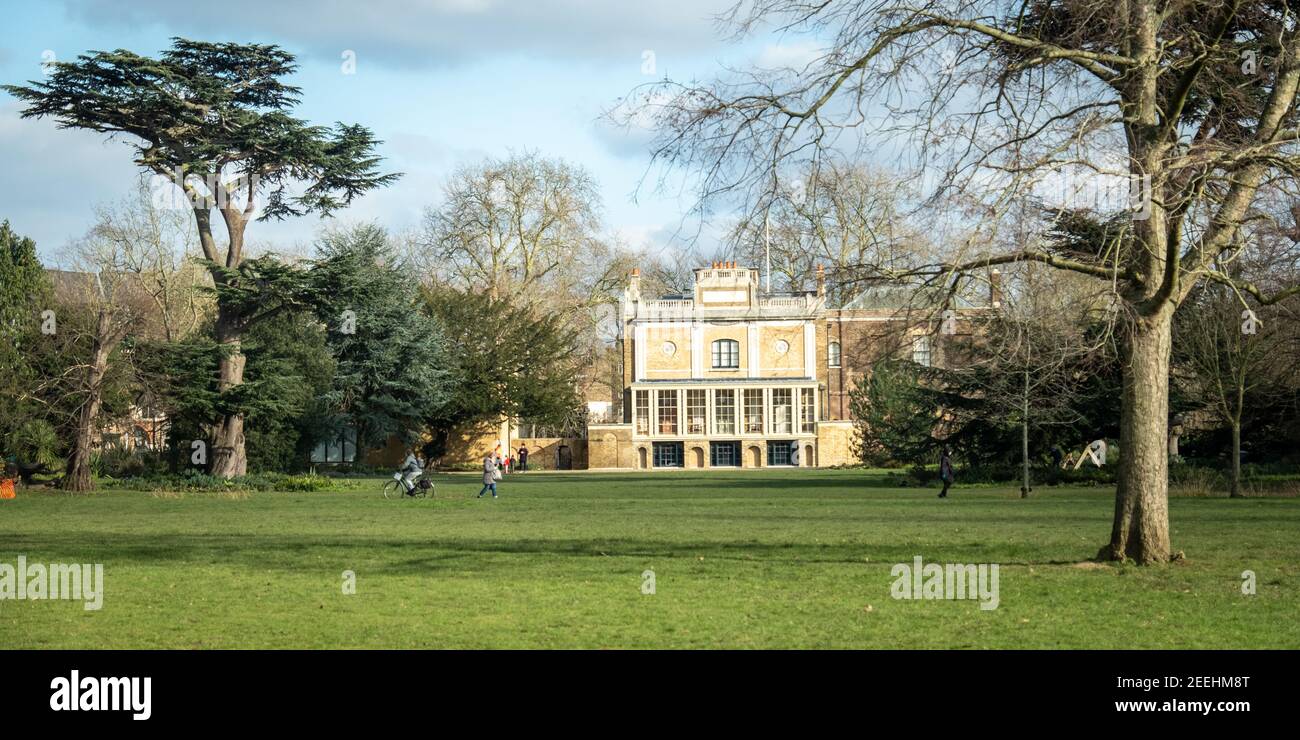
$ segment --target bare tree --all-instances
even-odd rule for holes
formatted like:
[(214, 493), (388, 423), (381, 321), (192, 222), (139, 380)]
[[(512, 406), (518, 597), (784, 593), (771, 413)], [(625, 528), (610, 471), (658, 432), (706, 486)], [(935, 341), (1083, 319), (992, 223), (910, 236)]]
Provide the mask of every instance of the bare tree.
[(158, 193), (143, 177), (136, 190), (120, 202), (96, 207), (97, 221), (85, 238), (72, 245), (71, 261), (93, 271), (110, 273), (130, 283), (136, 292), (147, 297), (152, 304), (143, 330), (166, 341), (175, 341), (197, 330), (215, 307), (210, 294), (200, 288), (212, 285), (211, 277), (197, 261), (202, 255), (189, 213), (158, 201)]
[(732, 237), (736, 256), (749, 265), (769, 265), (777, 284), (795, 291), (815, 289), (818, 266), (825, 268), (828, 298), (835, 306), (851, 298), (856, 289), (856, 268), (865, 263), (895, 269), (912, 263), (917, 256), (932, 251), (921, 232), (911, 224), (911, 211), (916, 205), (909, 187), (886, 171), (860, 166), (828, 162), (814, 172), (791, 179), (777, 191), (763, 219), (741, 218)]
[(1026, 499), (1032, 489), (1030, 446), (1031, 435), (1049, 426), (1076, 424), (1083, 420), (1077, 405), (1087, 381), (1082, 375), (1105, 361), (1111, 348), (1111, 336), (1104, 318), (1104, 306), (1092, 290), (1072, 275), (1029, 262), (1002, 276), (1003, 291), (999, 308), (978, 331), (953, 372), (966, 392), (980, 396), (982, 408), (993, 407), (1020, 430), (1021, 496)]
[(540, 291), (571, 288), (579, 269), (590, 266), (590, 257), (600, 252), (600, 198), (593, 178), (580, 167), (528, 153), (459, 168), (445, 184), (442, 203), (425, 211), (423, 243), (428, 251), (428, 267), (440, 280), (487, 293), (493, 301), (509, 299), (515, 302), (533, 299)]
[(91, 455), (94, 445), (94, 434), (99, 422), (110, 358), (133, 327), (142, 318), (141, 305), (128, 299), (129, 287), (121, 274), (109, 272), (65, 272), (61, 301), (67, 308), (84, 311), (89, 317), (88, 325), (81, 327), (74, 321), (63, 321), (61, 330), (81, 334), (70, 338), (70, 346), (85, 345), (84, 359), (64, 372), (56, 381), (67, 390), (67, 397), (76, 399), (72, 437), (61, 487), (70, 491), (86, 491), (94, 488), (91, 473)]
[(212, 301), (201, 288), (211, 284), (207, 271), (191, 259), (200, 254), (187, 211), (160, 207), (144, 178), (134, 192), (121, 202), (97, 207), (98, 222), (82, 237), (64, 251), (62, 262), (72, 270), (63, 274), (63, 301), (88, 312), (91, 318), (82, 338), (89, 347), (84, 364), (69, 370), (60, 380), (79, 401), (63, 487), (67, 490), (82, 491), (94, 488), (90, 472), (90, 456), (103, 405), (104, 385), (110, 369), (110, 360), (129, 334), (172, 341), (194, 332), (211, 313)]
[(1241, 465), (1243, 417), (1249, 404), (1270, 404), (1284, 399), (1291, 392), (1285, 381), (1294, 371), (1294, 359), (1286, 347), (1294, 339), (1293, 316), (1289, 316), (1285, 306), (1262, 306), (1246, 300), (1225, 285), (1210, 282), (1199, 287), (1189, 295), (1179, 312), (1175, 325), (1176, 346), (1174, 354), (1178, 369), (1188, 372), (1176, 375), (1193, 397), (1204, 401), (1205, 406), (1229, 428), (1231, 436), (1229, 491), (1231, 497), (1241, 497)]
[[(1123, 371), (1122, 457), (1111, 538), (1097, 557), (1151, 563), (1171, 560), (1167, 504), (1168, 379), (1173, 311), (1200, 281), (1215, 280), (1269, 304), (1300, 290), (1295, 284), (1271, 294), (1218, 268), (1216, 258), (1230, 249), (1254, 202), (1269, 191), (1294, 190), (1300, 163), (1294, 108), (1300, 76), (1300, 22), (1285, 3), (1203, 2), (1165, 3), (1158, 0), (1045, 0), (1031, 4), (1001, 0), (833, 1), (757, 0), (739, 3), (728, 17), (740, 34), (762, 26), (827, 41), (820, 57), (801, 69), (750, 70), (701, 84), (663, 83), (634, 95), (628, 106), (653, 114), (660, 132), (652, 150), (658, 163), (698, 174), (700, 209), (730, 201), (757, 218), (771, 206), (784, 172), (818, 168), (828, 161), (897, 152), (898, 167), (919, 180), (936, 214), (946, 217), (944, 258), (899, 269), (863, 264), (862, 275), (953, 284), (991, 266), (1031, 261), (1093, 277), (1115, 294)], [(1081, 177), (1099, 192), (1097, 211), (1116, 210), (1115, 184), (1138, 192), (1119, 237), (1088, 253), (1067, 253), (1032, 241), (1009, 251), (988, 249), (1003, 215), (1034, 192), (1065, 189)]]

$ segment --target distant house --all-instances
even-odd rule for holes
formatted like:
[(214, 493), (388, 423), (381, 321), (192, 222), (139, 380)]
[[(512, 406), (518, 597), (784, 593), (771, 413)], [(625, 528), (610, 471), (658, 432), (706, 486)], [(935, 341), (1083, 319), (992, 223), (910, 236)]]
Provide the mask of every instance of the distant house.
[(959, 304), (945, 314), (911, 306), (916, 293), (900, 288), (872, 289), (839, 308), (827, 308), (823, 275), (819, 269), (817, 291), (772, 294), (762, 289), (758, 270), (726, 262), (695, 270), (693, 294), (686, 296), (649, 297), (641, 295), (639, 271), (632, 271), (622, 302), (624, 411), (622, 420), (589, 424), (586, 437), (588, 465), (592, 468), (629, 469), (792, 467), (830, 466), (855, 461), (848, 392), (878, 358), (902, 354), (923, 365), (945, 363), (945, 338), (971, 332), (970, 316), (999, 306), (998, 277), (995, 272), (988, 305)]

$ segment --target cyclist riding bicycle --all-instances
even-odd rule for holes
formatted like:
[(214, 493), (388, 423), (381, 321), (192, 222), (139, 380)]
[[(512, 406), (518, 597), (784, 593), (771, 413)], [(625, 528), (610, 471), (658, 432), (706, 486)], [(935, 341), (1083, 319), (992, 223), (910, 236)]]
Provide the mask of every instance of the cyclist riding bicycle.
[(408, 495), (415, 490), (416, 484), (416, 480), (423, 474), (423, 467), (415, 453), (413, 448), (409, 452), (400, 469), (402, 475), (401, 482)]

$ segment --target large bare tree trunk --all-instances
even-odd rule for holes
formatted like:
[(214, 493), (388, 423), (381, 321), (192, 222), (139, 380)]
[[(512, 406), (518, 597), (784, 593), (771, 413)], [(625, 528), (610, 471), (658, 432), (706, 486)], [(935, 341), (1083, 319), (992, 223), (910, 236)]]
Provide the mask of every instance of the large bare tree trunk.
[(1168, 461), (1167, 434), (1169, 361), (1171, 344), (1172, 307), (1167, 305), (1152, 315), (1135, 317), (1126, 332), (1123, 362), (1123, 397), (1121, 421), (1119, 478), (1111, 542), (1097, 554), (1101, 560), (1131, 560), (1142, 565), (1169, 561), (1171, 552), (1168, 527)]
[(114, 333), (111, 326), (111, 317), (106, 309), (101, 309), (97, 317), (91, 358), (87, 372), (85, 389), (88, 396), (80, 409), (72, 447), (68, 456), (65, 474), (60, 488), (70, 491), (88, 491), (94, 488), (91, 472), (91, 455), (94, 428), (102, 405), (102, 383), (107, 371), (108, 359), (113, 348), (120, 339), (120, 335)]

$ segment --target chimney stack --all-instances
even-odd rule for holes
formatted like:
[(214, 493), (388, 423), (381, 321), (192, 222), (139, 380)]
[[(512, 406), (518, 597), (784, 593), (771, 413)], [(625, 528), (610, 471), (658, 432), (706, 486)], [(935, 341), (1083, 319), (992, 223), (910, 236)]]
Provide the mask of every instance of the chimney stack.
[(999, 270), (993, 269), (989, 275), (990, 293), (990, 305), (994, 308), (1001, 308), (1003, 296), (1002, 292), (1001, 275)]
[(824, 267), (819, 263), (816, 268), (816, 289), (818, 297), (825, 297), (825, 276)]

